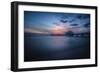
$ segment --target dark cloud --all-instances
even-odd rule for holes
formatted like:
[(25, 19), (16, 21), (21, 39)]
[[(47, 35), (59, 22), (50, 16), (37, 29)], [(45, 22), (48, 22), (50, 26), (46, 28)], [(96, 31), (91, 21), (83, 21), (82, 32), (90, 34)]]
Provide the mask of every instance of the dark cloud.
[(73, 19), (68, 22), (74, 22), (76, 20), (74, 19)]
[(84, 27), (90, 27), (90, 23), (86, 23), (85, 25), (84, 23)]
[(66, 20), (60, 20), (60, 22), (65, 23), (69, 22)]
[(89, 14), (83, 15), (81, 15), (81, 14), (76, 17), (79, 19), (83, 19), (90, 18), (90, 15)]
[(72, 24), (69, 26), (78, 26), (78, 24)]

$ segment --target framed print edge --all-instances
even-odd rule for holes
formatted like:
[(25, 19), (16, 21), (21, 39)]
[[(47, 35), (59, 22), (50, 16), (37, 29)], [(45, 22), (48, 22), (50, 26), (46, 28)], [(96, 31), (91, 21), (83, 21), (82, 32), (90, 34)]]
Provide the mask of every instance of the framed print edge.
[[(11, 3), (11, 70), (13, 71), (17, 71), (15, 72), (20, 71), (25, 71), (38, 70), (42, 70), (57, 69), (71, 68), (75, 68), (88, 67), (92, 67), (97, 66), (97, 7), (95, 6), (89, 6), (75, 5), (71, 5), (57, 4), (42, 3), (27, 2), (19, 2), (15, 1)], [(31, 68), (19, 68), (18, 65), (19, 64), (18, 61), (18, 38), (19, 40), (18, 35), (18, 6), (21, 5), (29, 5), (44, 6), (59, 7), (63, 7), (67, 8), (65, 7), (74, 8), (80, 8), (91, 9), (95, 9), (95, 64), (78, 65), (64, 66), (59, 66), (45, 67)]]
[(17, 32), (18, 30), (18, 23), (17, 25), (18, 22), (17, 9), (18, 11), (17, 7), (18, 9), (17, 3), (13, 2), (11, 4), (11, 70), (13, 71), (17, 71), (18, 67), (18, 48), (17, 50), (18, 46), (18, 43), (17, 45), (18, 41), (18, 36), (17, 38), (18, 34)]

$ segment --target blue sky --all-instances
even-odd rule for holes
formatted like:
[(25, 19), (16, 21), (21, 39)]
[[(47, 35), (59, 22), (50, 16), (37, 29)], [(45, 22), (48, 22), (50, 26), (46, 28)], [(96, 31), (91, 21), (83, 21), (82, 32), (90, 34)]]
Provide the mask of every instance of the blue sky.
[(47, 32), (45, 33), (50, 33), (50, 32), (52, 29), (53, 28), (56, 26), (60, 26), (60, 25), (64, 27), (69, 30), (73, 31), (75, 33), (89, 32), (90, 30), (90, 15), (88, 14), (71, 13), (67, 13), (53, 12), (43, 12), (29, 11), (24, 11), (24, 27), (26, 32), (30, 32), (34, 33), (39, 32), (39, 33), (43, 33)]

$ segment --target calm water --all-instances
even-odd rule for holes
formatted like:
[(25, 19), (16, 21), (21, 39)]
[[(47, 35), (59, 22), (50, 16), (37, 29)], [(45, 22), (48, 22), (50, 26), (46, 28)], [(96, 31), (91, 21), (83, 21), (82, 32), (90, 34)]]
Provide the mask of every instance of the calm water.
[(69, 59), (83, 59), (90, 58), (90, 44), (89, 40), (90, 42), (89, 38), (85, 37), (75, 37), (59, 36), (29, 36), (31, 37), (27, 36), (27, 38), (25, 35), (24, 42), (24, 61), (39, 61), (50, 60), (54, 60)]

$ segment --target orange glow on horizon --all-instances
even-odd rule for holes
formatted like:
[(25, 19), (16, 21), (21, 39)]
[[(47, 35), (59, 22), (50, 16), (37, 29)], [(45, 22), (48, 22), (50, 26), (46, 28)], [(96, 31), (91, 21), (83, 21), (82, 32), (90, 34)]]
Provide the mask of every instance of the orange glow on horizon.
[(59, 25), (60, 26), (54, 26), (52, 29), (52, 34), (56, 34), (61, 35), (65, 34), (66, 30), (67, 31), (69, 30), (63, 26)]

